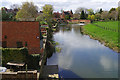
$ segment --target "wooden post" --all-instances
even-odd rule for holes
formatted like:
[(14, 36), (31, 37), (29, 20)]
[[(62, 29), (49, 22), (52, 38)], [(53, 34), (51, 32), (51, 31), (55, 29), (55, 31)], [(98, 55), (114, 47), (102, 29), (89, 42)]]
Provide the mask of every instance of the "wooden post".
[(26, 80), (27, 80), (27, 63), (26, 65)]

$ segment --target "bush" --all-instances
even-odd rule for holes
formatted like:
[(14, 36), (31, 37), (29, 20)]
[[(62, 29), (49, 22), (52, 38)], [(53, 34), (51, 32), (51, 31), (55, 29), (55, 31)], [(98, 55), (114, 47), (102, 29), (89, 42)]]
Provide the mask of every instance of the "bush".
[(2, 65), (4, 66), (8, 66), (6, 65), (8, 61), (9, 62), (24, 62), (28, 65), (28, 69), (38, 69), (39, 65), (39, 62), (40, 56), (33, 56), (29, 54), (28, 53), (28, 49), (26, 48), (1, 48), (2, 50)]
[(44, 21), (40, 21), (40, 24), (43, 25), (47, 25), (47, 22)]

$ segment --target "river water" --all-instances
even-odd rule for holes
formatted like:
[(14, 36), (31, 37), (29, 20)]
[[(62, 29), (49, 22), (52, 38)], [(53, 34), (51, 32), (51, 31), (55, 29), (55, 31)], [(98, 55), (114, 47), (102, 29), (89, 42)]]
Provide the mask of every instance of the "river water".
[(90, 37), (81, 33), (80, 25), (75, 24), (71, 24), (73, 25), (60, 26), (60, 31), (55, 33), (54, 36), (54, 41), (58, 42), (59, 44), (59, 45), (55, 47), (59, 47), (62, 48), (61, 52), (59, 53), (53, 53), (52, 58), (51, 56), (48, 60), (47, 58), (47, 65), (58, 65), (59, 67), (59, 73), (60, 77), (65, 78), (118, 78), (118, 53), (115, 52), (109, 48), (105, 46), (98, 41), (96, 40), (90, 39)]

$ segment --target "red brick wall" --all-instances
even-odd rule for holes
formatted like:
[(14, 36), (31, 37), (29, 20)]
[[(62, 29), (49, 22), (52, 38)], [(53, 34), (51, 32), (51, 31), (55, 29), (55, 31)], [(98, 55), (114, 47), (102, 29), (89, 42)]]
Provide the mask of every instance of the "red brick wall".
[(90, 23), (92, 21), (88, 20), (69, 20), (66, 22), (71, 22), (76, 23), (81, 22)]
[[(40, 53), (40, 38), (36, 38), (39, 37), (40, 37), (39, 26), (39, 22), (8, 22), (4, 21), (6, 22), (2, 22), (2, 41), (7, 41), (7, 47), (10, 48), (16, 48), (17, 46), (16, 42), (19, 41), (21, 41), (22, 42), (24, 47), (25, 47), (25, 43), (26, 41), (28, 45), (27, 45), (29, 52), (29, 54), (33, 54), (38, 53), (36, 54)], [(7, 39), (4, 38), (5, 34), (7, 37)]]
[(92, 21), (88, 20), (80, 20), (80, 22), (85, 22), (90, 23)]

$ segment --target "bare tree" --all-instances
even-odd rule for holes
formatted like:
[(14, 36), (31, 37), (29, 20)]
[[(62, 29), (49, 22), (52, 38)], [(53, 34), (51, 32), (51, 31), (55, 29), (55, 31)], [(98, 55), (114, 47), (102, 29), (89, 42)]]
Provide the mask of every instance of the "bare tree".
[(87, 12), (87, 9), (83, 7), (80, 7), (76, 9), (75, 12), (77, 15), (79, 13), (80, 15), (82, 11)]
[(20, 6), (18, 4), (14, 4), (9, 7), (14, 10), (14, 9), (18, 9)]
[(86, 13), (87, 13), (87, 9), (83, 7), (80, 7), (75, 10), (74, 18), (76, 18), (80, 19), (81, 13), (83, 10), (85, 14), (85, 18), (87, 16)]

